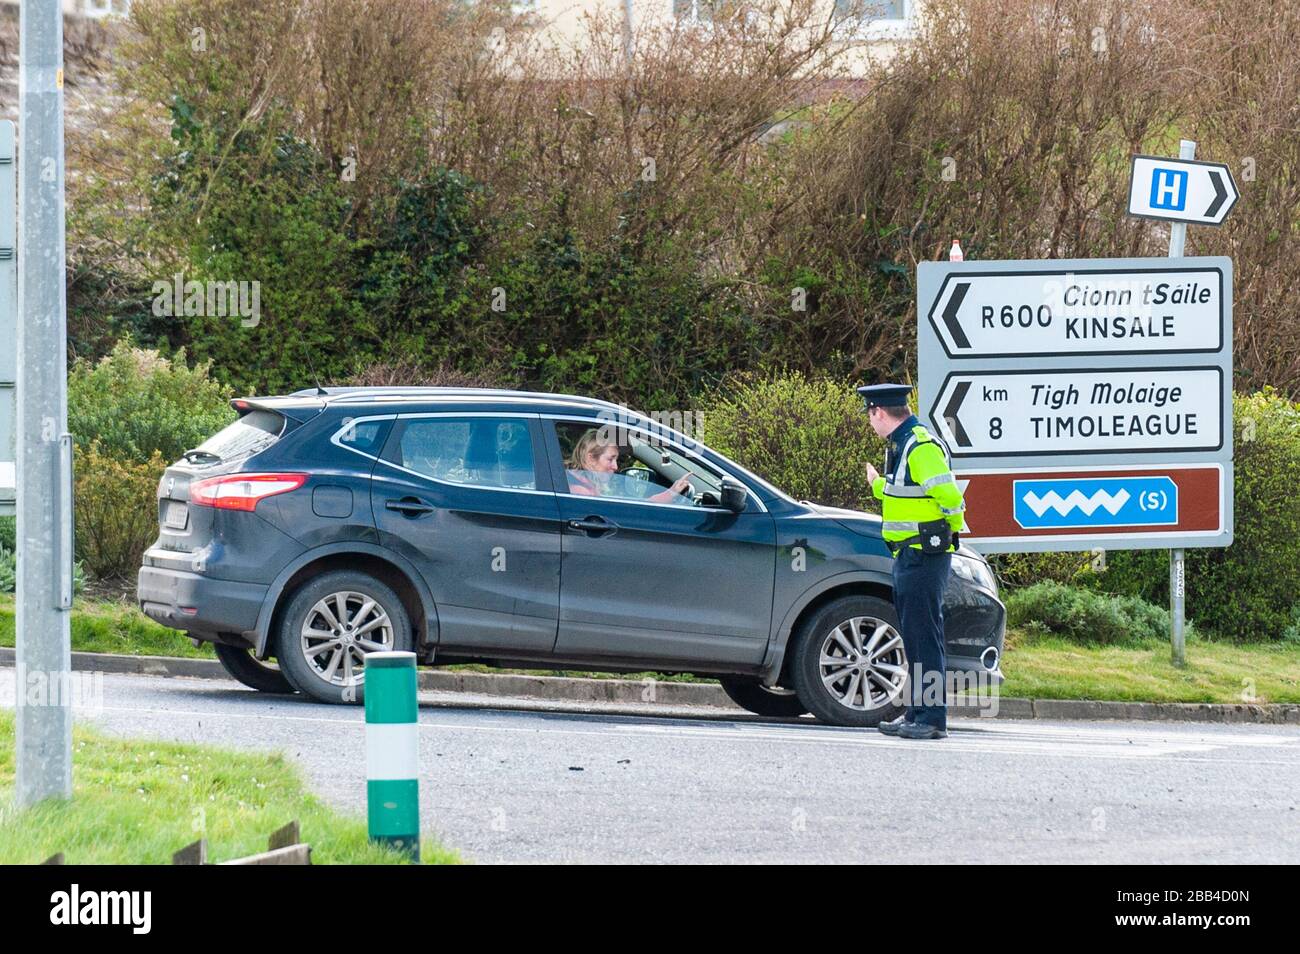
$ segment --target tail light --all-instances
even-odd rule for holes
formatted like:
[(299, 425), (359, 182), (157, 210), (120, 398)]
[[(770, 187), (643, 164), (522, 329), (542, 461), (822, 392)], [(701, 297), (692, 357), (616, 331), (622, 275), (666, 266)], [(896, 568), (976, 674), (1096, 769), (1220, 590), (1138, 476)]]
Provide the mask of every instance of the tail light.
[(300, 473), (245, 473), (210, 478), (194, 482), (190, 486), (190, 503), (227, 510), (253, 511), (261, 499), (299, 489), (305, 482), (308, 475)]

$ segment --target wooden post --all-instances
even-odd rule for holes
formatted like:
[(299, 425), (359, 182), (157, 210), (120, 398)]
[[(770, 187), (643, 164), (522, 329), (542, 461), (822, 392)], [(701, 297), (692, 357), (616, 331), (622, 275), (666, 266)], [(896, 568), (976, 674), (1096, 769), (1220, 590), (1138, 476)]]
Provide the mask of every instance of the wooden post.
[(172, 865), (202, 865), (207, 864), (207, 846), (204, 838), (190, 844), (173, 854)]
[(299, 844), (300, 840), (299, 820), (293, 820), (271, 834), (268, 840), (268, 850), (274, 850)]

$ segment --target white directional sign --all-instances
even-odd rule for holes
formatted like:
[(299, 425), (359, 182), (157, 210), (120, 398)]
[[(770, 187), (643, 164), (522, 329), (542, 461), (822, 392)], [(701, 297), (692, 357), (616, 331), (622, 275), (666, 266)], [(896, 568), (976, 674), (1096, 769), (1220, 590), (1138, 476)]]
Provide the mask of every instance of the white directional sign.
[(1196, 368), (1087, 371), (991, 371), (949, 374), (929, 412), (954, 457), (991, 457), (1205, 450), (1216, 451), (1223, 445), (1223, 374), (1217, 366)]
[(1019, 355), (1186, 354), (1218, 352), (1223, 346), (1225, 275), (1221, 267), (1066, 270), (1045, 261), (1040, 268), (1021, 273), (971, 271), (946, 277), (926, 316), (950, 358), (972, 358)]
[(965, 539), (988, 552), (1112, 548), (1226, 546), (1232, 541), (1232, 262), (1225, 256), (1072, 260), (925, 262), (917, 268), (919, 416), (947, 445), (967, 502)]
[(1225, 164), (1139, 155), (1133, 157), (1128, 212), (1134, 216), (1206, 225), (1220, 225), (1239, 198), (1239, 192), (1229, 169)]

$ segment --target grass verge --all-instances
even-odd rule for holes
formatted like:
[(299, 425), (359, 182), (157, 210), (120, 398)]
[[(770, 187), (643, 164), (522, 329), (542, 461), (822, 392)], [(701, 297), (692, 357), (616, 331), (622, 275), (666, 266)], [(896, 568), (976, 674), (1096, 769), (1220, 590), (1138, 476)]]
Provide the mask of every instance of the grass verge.
[[(298, 819), (302, 840), (311, 845), (313, 864), (403, 864), (397, 853), (369, 843), (365, 822), (340, 816), (305, 789), (297, 770), (281, 755), (229, 751), (207, 746), (110, 738), (85, 728), (74, 727), (73, 752), (74, 796), (70, 801), (48, 802), (20, 812), (14, 806), (14, 716), (0, 711), (0, 864), (35, 863), (62, 851), (68, 864), (167, 864), (176, 850), (202, 837), (207, 839), (209, 860), (221, 861), (265, 851), (268, 834), (291, 820)], [(424, 863), (457, 863), (458, 856), (425, 837), (421, 852)]]
[[(113, 653), (127, 655), (154, 655), (207, 658), (216, 658), (209, 643), (197, 648), (181, 633), (160, 625), (142, 614), (136, 606), (124, 601), (79, 598), (75, 603), (70, 623), (72, 650), (77, 651)], [(15, 643), (15, 607), (13, 594), (0, 595), (0, 646), (14, 647)]]
[(1300, 703), (1300, 647), (1292, 643), (1234, 644), (1195, 639), (1187, 641), (1185, 667), (1173, 666), (1169, 642), (1155, 639), (1138, 645), (1086, 646), (1057, 637), (1010, 631), (1002, 666), (1008, 678), (1000, 691), (1007, 697), (1162, 702), (1258, 703)]

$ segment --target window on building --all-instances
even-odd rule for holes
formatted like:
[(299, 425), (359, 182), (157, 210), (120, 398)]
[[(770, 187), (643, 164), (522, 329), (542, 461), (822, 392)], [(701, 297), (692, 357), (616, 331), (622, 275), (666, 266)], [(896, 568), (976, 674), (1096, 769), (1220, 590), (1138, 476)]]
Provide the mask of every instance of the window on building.
[(673, 10), (675, 18), (680, 21), (712, 23), (715, 5), (715, 0), (673, 0)]
[(850, 19), (865, 22), (884, 20), (906, 20), (908, 15), (908, 0), (835, 0), (835, 14), (837, 18)]

